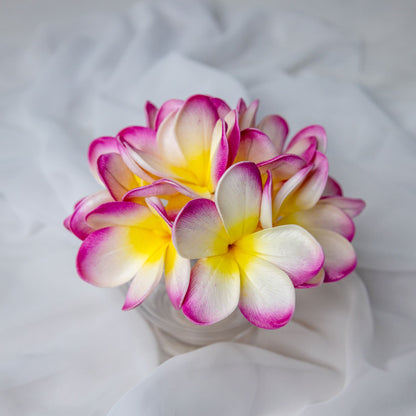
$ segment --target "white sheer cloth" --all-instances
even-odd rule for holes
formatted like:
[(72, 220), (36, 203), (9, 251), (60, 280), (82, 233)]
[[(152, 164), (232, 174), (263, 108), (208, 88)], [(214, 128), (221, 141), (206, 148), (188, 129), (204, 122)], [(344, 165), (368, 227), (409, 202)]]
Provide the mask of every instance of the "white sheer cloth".
[[(1, 201), (0, 359), (0, 415), (112, 415), (116, 416), (153, 415), (305, 415), (412, 415), (416, 407), (416, 319), (415, 192), (415, 81), (399, 63), (396, 72), (374, 64), (378, 53), (381, 62), (387, 62), (381, 47), (368, 51), (358, 38), (303, 13), (269, 9), (219, 7), (197, 2), (143, 1), (124, 14), (88, 16), (65, 26), (48, 26), (24, 54), (1, 48), (2, 69), (0, 79)], [(347, 196), (364, 198), (369, 206), (358, 219), (354, 243), (358, 256), (358, 270), (343, 281), (310, 290), (298, 290), (295, 318), (285, 327), (275, 331), (257, 330), (250, 346), (223, 342), (159, 363), (155, 339), (138, 312), (121, 313), (122, 295), (118, 290), (97, 289), (82, 282), (76, 275), (74, 262), (79, 242), (61, 226), (76, 200), (99, 189), (89, 172), (85, 154), (89, 143), (95, 137), (114, 134), (124, 126), (144, 123), (143, 103), (148, 99), (159, 105), (168, 98), (185, 98), (194, 93), (214, 94), (234, 105), (240, 96), (248, 100), (260, 98), (260, 116), (276, 112), (288, 120), (292, 133), (309, 124), (321, 124), (328, 130), (330, 173), (342, 183)], [(416, 56), (405, 49), (406, 62), (416, 64)], [(391, 15), (384, 1), (386, 19)], [(391, 59), (401, 59), (399, 50)]]

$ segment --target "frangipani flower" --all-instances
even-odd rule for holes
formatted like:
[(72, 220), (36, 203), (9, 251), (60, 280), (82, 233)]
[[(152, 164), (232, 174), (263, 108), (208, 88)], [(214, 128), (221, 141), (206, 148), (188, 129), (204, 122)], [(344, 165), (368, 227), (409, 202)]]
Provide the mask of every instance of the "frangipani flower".
[[(328, 162), (326, 156), (317, 151), (314, 158), (313, 162), (301, 169), (284, 183), (274, 196), (272, 192), (273, 186), (273, 178), (269, 171), (262, 202), (264, 207), (261, 221), (263, 227), (290, 224), (298, 224), (310, 232), (320, 244), (325, 254), (325, 260), (322, 273), (310, 282), (305, 282), (304, 287), (314, 286), (321, 283), (324, 278), (326, 282), (338, 280), (348, 275), (356, 266), (356, 255), (351, 243), (355, 231), (355, 227), (351, 217), (358, 214), (364, 207), (363, 200), (344, 198), (338, 195), (321, 198), (324, 192), (333, 189), (337, 194), (340, 189), (335, 186), (336, 182), (331, 179), (328, 187)], [(348, 215), (342, 207), (349, 211)]]
[(251, 322), (259, 327), (271, 329), (281, 327), (287, 323), (293, 314), (295, 301), (294, 287), (301, 285), (315, 276), (321, 268), (324, 260), (321, 247), (309, 233), (297, 225), (286, 225), (262, 230), (258, 227), (262, 200), (262, 185), (260, 172), (253, 162), (241, 162), (228, 169), (219, 182), (215, 196), (215, 202), (207, 199), (198, 199), (190, 201), (177, 216), (173, 229), (173, 238), (175, 246), (181, 256), (192, 259), (200, 258), (191, 271), (190, 285), (183, 304), (183, 312), (193, 322), (203, 325), (212, 324), (227, 317), (238, 306), (245, 317)]
[(77, 258), (77, 270), (82, 279), (94, 285), (102, 287), (113, 287), (121, 285), (133, 279), (128, 290), (123, 310), (129, 310), (139, 305), (152, 291), (156, 287), (164, 272), (167, 292), (175, 308), (180, 308), (189, 284), (190, 265), (189, 260), (182, 258), (177, 252), (171, 241), (171, 222), (168, 220), (162, 204), (156, 198), (147, 201), (148, 206), (126, 201), (105, 203), (90, 212), (86, 217), (86, 222), (94, 231), (88, 235), (81, 245)]
[[(240, 138), (236, 112), (232, 110), (221, 100), (201, 95), (194, 95), (184, 102), (177, 100), (171, 100), (167, 102), (157, 111), (153, 105), (148, 102), (147, 109), (148, 124), (156, 130), (150, 127), (137, 130), (127, 138), (126, 129), (119, 133), (118, 140), (121, 145), (121, 151), (123, 158), (135, 174), (145, 180), (151, 177), (169, 179), (186, 188), (188, 193), (210, 198), (219, 180), (229, 165), (234, 159), (237, 152)], [(140, 171), (147, 172), (145, 178)], [(133, 164), (138, 170), (133, 170)]]
[[(119, 151), (120, 145), (114, 137), (107, 136), (96, 139), (90, 144), (88, 154), (88, 159), (91, 171), (98, 182), (104, 185), (107, 189), (85, 197), (75, 204), (73, 213), (64, 220), (65, 227), (83, 241), (94, 230), (90, 227), (86, 220), (87, 215), (102, 204), (113, 201), (121, 201), (126, 193), (130, 190), (146, 185), (146, 181), (134, 174), (124, 162)], [(152, 182), (153, 178), (147, 178)]]
[[(328, 173), (328, 162), (325, 154), (327, 141), (325, 130), (316, 124), (301, 130), (286, 144), (289, 129), (285, 120), (277, 115), (268, 115), (257, 124), (258, 99), (248, 106), (241, 99), (234, 111), (221, 99), (197, 94), (186, 100), (168, 100), (159, 108), (147, 101), (145, 108), (147, 127), (135, 126), (124, 128), (114, 137), (100, 137), (92, 142), (88, 154), (91, 171), (105, 189), (81, 200), (75, 205), (73, 214), (64, 220), (64, 226), (83, 241), (77, 257), (77, 268), (82, 279), (94, 285), (108, 287), (117, 286), (132, 280), (123, 309), (136, 308), (152, 291), (165, 273), (167, 291), (175, 308), (181, 308), (191, 321), (203, 325), (214, 323), (226, 317), (238, 306), (245, 317), (255, 325), (271, 329), (285, 325), (293, 314), (295, 298), (294, 288), (305, 288), (341, 279), (356, 267), (356, 256), (351, 243), (355, 229), (352, 219), (366, 206), (362, 200), (344, 197), (341, 187)], [(189, 259), (199, 259), (191, 271)]]

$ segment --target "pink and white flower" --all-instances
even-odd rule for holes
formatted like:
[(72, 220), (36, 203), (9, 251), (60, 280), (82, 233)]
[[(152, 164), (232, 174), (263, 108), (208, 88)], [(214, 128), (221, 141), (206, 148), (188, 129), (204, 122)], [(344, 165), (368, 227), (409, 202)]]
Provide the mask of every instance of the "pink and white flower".
[(289, 321), (294, 311), (295, 299), (295, 286), (300, 286), (315, 276), (321, 269), (324, 259), (321, 247), (312, 235), (297, 225), (287, 225), (265, 229), (259, 229), (259, 220), (261, 215), (262, 191), (261, 174), (253, 162), (241, 162), (228, 169), (219, 182), (215, 196), (215, 202), (207, 199), (198, 199), (190, 201), (177, 216), (173, 229), (173, 240), (179, 254), (190, 259), (201, 259), (192, 267), (190, 285), (183, 304), (184, 314), (193, 322), (203, 325), (212, 324), (227, 317), (238, 306), (245, 317), (254, 324), (260, 327), (269, 329), (281, 327)]
[[(356, 255), (351, 243), (356, 229), (351, 218), (361, 212), (365, 205), (363, 200), (346, 198), (337, 194), (343, 190), (330, 178), (328, 186), (328, 161), (324, 154), (317, 151), (312, 162), (300, 170), (281, 185), (277, 193), (273, 194), (273, 178), (269, 171), (268, 180), (263, 200), (264, 210), (263, 226), (297, 224), (309, 231), (319, 242), (325, 254), (325, 260), (322, 271), (318, 277), (309, 282), (305, 282), (304, 287), (319, 285), (323, 280), (327, 282), (339, 280), (351, 273), (356, 266)], [(325, 191), (330, 193), (334, 191), (336, 195), (328, 196), (323, 196)], [(268, 166), (264, 163), (263, 168)]]
[(154, 179), (164, 178), (175, 182), (187, 189), (187, 192), (202, 197), (211, 197), (219, 180), (227, 168), (234, 159), (239, 145), (240, 135), (236, 112), (232, 110), (222, 100), (202, 95), (196, 95), (191, 97), (184, 102), (180, 100), (171, 100), (162, 105), (159, 110), (149, 102), (146, 107), (149, 128), (131, 128), (121, 131), (117, 138), (120, 145), (120, 151), (125, 162), (136, 175), (149, 183)]
[[(131, 281), (123, 309), (128, 310), (138, 306), (154, 289), (164, 274), (168, 294), (175, 308), (181, 308), (190, 320), (203, 326), (224, 319), (238, 306), (245, 317), (259, 327), (271, 329), (285, 325), (293, 314), (295, 302), (295, 288), (305, 288), (338, 280), (348, 275), (356, 267), (356, 256), (351, 243), (355, 230), (352, 218), (360, 213), (365, 205), (363, 200), (344, 197), (341, 186), (328, 175), (328, 162), (325, 155), (327, 140), (325, 130), (319, 126), (309, 126), (297, 133), (286, 146), (289, 129), (285, 120), (277, 115), (268, 115), (256, 124), (258, 99), (248, 106), (241, 99), (234, 111), (221, 99), (203, 95), (195, 95), (185, 100), (168, 100), (159, 108), (148, 101), (145, 106), (147, 126), (126, 127), (115, 137), (100, 137), (91, 143), (88, 156), (92, 174), (107, 188), (76, 203), (73, 213), (64, 221), (64, 226), (83, 241), (77, 257), (77, 269), (82, 279), (96, 286), (115, 287)], [(190, 271), (190, 259), (198, 260)]]
[(152, 291), (158, 284), (164, 272), (167, 292), (175, 308), (180, 309), (189, 284), (190, 262), (178, 254), (171, 241), (171, 230), (172, 224), (167, 217), (162, 204), (157, 199), (147, 200), (148, 206), (126, 201), (105, 203), (90, 212), (86, 217), (86, 222), (92, 231), (84, 240), (79, 250), (77, 258), (77, 270), (82, 279), (91, 284), (101, 287), (115, 287), (132, 280), (124, 303), (123, 310), (129, 310), (139, 305)]

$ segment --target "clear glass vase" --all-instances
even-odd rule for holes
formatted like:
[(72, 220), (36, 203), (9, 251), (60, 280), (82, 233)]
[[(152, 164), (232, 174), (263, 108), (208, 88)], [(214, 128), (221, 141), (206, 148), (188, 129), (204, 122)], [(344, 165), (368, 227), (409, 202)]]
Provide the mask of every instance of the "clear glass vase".
[(191, 351), (195, 349), (215, 343), (229, 341), (246, 343), (257, 328), (246, 320), (237, 308), (228, 318), (215, 324), (208, 326), (200, 326), (192, 323), (184, 316), (183, 312), (174, 308), (171, 303), (164, 286), (163, 280), (155, 290), (142, 304), (138, 309), (142, 315), (150, 325), (159, 344), (161, 359), (164, 360), (173, 356)]

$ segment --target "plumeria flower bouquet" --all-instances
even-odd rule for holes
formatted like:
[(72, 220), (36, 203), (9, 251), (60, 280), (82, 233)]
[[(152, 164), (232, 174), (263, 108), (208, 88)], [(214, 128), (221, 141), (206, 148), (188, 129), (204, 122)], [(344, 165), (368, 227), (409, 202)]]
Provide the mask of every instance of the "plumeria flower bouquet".
[(344, 278), (356, 268), (356, 256), (351, 243), (355, 229), (352, 219), (364, 209), (364, 200), (344, 197), (341, 186), (328, 175), (328, 161), (325, 155), (327, 140), (324, 128), (315, 125), (304, 128), (286, 144), (289, 129), (285, 120), (277, 115), (268, 115), (257, 124), (256, 115), (259, 103), (255, 101), (248, 106), (242, 99), (233, 110), (222, 99), (196, 94), (185, 101), (173, 99), (166, 102), (159, 108), (148, 101), (145, 106), (147, 126), (126, 127), (115, 137), (100, 137), (91, 143), (88, 156), (92, 172), (105, 189), (79, 201), (63, 224), (82, 241), (77, 258), (77, 270), (83, 280), (99, 287), (115, 287), (131, 281), (122, 310), (129, 310), (138, 306), (150, 295), (164, 276), (167, 293), (174, 307), (181, 310), (190, 321), (200, 325), (210, 325), (226, 318), (238, 307), (247, 320), (260, 328), (275, 329), (287, 324), (293, 315), (295, 304), (295, 288), (309, 288)]

